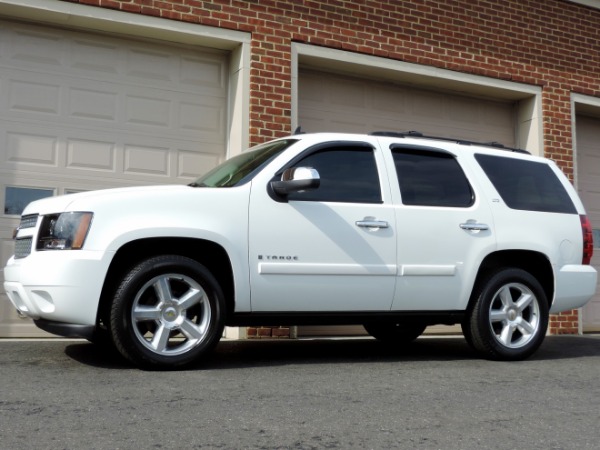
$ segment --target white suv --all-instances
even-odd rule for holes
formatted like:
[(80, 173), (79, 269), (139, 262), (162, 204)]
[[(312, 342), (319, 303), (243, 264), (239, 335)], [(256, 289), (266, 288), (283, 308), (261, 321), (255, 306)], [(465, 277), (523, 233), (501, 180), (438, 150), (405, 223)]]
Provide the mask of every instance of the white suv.
[(431, 324), (461, 324), (467, 341), (486, 358), (509, 360), (525, 359), (539, 347), (546, 333), (550, 313), (582, 307), (594, 294), (597, 274), (589, 264), (593, 249), (591, 228), (583, 207), (571, 184), (552, 161), (516, 150), (447, 139), (422, 137), (418, 132), (361, 134), (300, 134), (268, 142), (232, 158), (189, 185), (141, 187), (89, 192), (35, 201), (25, 209), (16, 237), (16, 249), (5, 270), (5, 290), (17, 310), (51, 333), (113, 343), (123, 355), (142, 368), (176, 367), (192, 363), (216, 345), (226, 325), (362, 324), (371, 335), (386, 342), (407, 342), (415, 339)]

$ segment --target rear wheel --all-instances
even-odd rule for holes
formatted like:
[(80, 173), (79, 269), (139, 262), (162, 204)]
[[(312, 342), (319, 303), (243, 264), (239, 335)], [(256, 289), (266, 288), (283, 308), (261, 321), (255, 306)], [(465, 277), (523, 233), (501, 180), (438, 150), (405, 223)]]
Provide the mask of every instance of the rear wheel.
[(502, 269), (492, 274), (480, 284), (475, 293), (475, 301), (469, 316), (462, 327), (468, 342), (485, 357), (498, 360), (520, 360), (528, 357), (539, 348), (544, 339), (548, 324), (549, 312), (547, 299), (544, 291), (537, 279), (522, 269)]
[(192, 259), (175, 255), (165, 255), (150, 258), (138, 264), (125, 275), (113, 299), (110, 318), (110, 329), (113, 340), (118, 350), (127, 358), (140, 367), (149, 368), (168, 368), (181, 367), (193, 362), (211, 350), (218, 342), (222, 334), (224, 325), (224, 298), (218, 283), (205, 267)]
[(413, 341), (419, 337), (423, 333), (427, 325), (419, 324), (389, 323), (383, 323), (368, 323), (363, 325), (368, 334), (377, 339), (383, 342), (392, 343), (408, 343)]

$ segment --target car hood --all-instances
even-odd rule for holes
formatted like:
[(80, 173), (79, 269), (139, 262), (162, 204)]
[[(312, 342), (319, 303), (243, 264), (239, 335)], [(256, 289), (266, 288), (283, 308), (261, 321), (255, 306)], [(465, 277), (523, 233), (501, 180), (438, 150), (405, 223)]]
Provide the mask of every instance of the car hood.
[(206, 188), (195, 188), (184, 185), (161, 185), (159, 186), (145, 186), (109, 189), (92, 191), (47, 198), (30, 203), (23, 212), (23, 215), (32, 214), (49, 214), (58, 213), (66, 211), (94, 211), (97, 206), (111, 203), (115, 209), (133, 202), (146, 201), (173, 198), (178, 198), (189, 195), (193, 192), (200, 190), (213, 191), (216, 189)]

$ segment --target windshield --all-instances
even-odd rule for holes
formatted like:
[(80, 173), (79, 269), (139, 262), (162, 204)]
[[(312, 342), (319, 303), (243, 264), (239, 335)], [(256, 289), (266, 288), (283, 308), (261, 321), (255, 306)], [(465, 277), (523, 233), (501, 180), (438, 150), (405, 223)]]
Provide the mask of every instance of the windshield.
[(224, 162), (200, 177), (188, 186), (197, 187), (231, 187), (244, 184), (252, 178), (254, 174), (273, 158), (298, 140), (293, 139), (284, 139), (270, 142), (254, 147)]

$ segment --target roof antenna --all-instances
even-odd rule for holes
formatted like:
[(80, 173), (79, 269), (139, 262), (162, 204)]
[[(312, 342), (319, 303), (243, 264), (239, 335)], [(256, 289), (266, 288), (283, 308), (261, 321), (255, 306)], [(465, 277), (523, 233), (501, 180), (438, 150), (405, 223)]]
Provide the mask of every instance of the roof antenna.
[(294, 135), (304, 134), (304, 133), (301, 128), (301, 126), (298, 126), (295, 130), (293, 134)]

